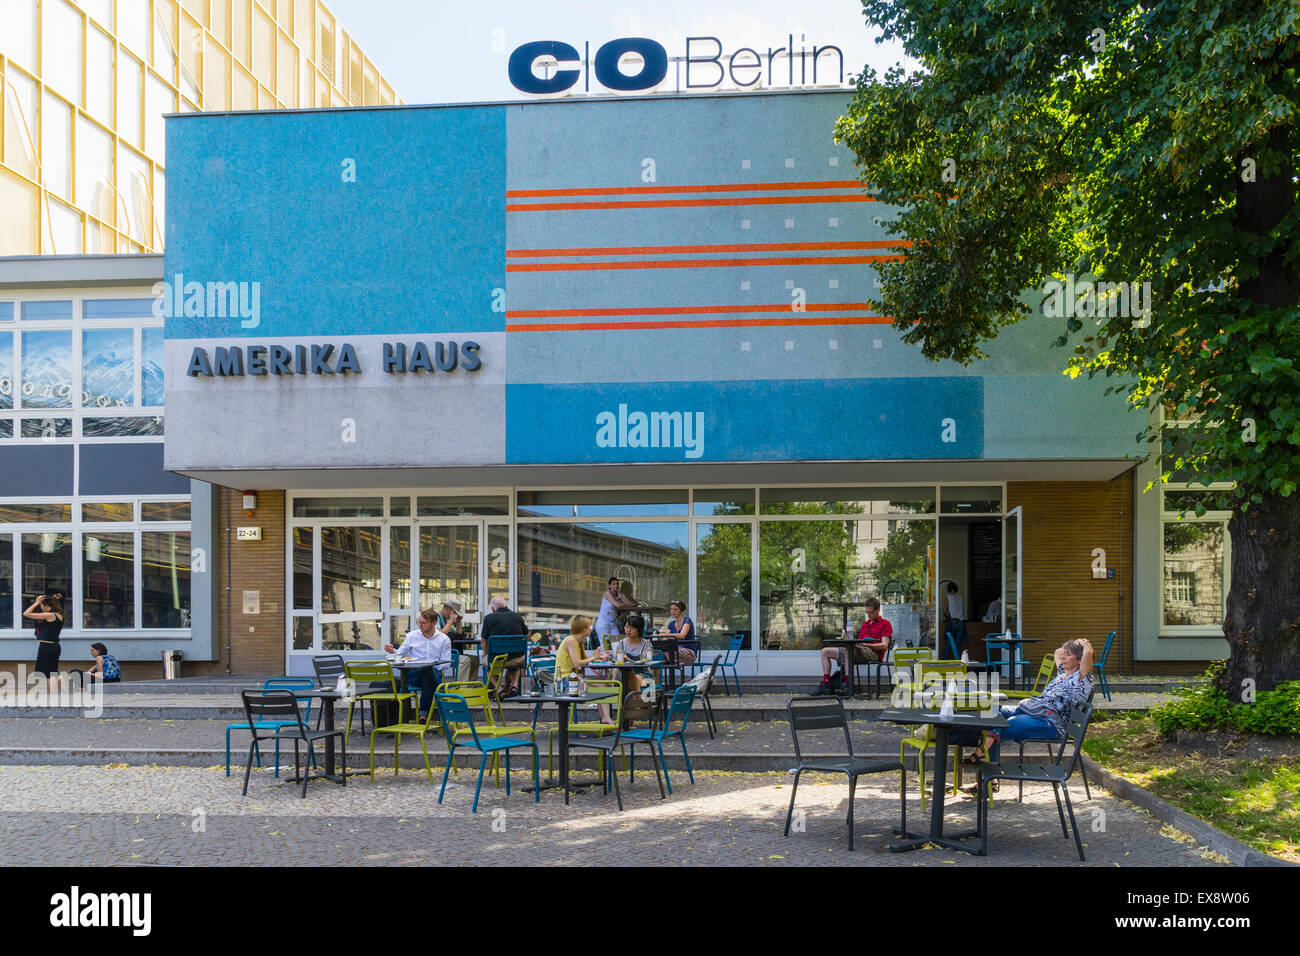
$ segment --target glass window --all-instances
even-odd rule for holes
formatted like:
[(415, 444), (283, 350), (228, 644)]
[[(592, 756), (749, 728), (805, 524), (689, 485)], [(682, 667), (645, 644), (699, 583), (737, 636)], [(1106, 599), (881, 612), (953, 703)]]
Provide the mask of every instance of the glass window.
[(82, 437), (114, 437), (118, 436), (155, 437), (164, 435), (164, 421), (162, 415), (154, 416), (127, 416), (107, 418), (83, 418), (82, 423)]
[(161, 160), (165, 147), (165, 125), (164, 114), (176, 112), (176, 97), (173, 89), (150, 73), (146, 81), (146, 120), (144, 148), (149, 155), (156, 160)]
[(298, 46), (304, 51), (307, 56), (311, 56), (313, 22), (314, 0), (294, 0), (293, 35)]
[(82, 502), (81, 507), (82, 522), (105, 522), (132, 521), (134, 517), (134, 506), (132, 502)]
[(841, 487), (837, 488), (765, 488), (761, 490), (762, 514), (813, 514), (817, 513), (880, 514), (921, 514), (934, 512), (934, 490), (928, 487), (868, 488)]
[(663, 625), (668, 601), (687, 597), (688, 575), (687, 559), (688, 525), (684, 522), (613, 522), (596, 524), (519, 524), (518, 529), (518, 603), (520, 612), (568, 617), (579, 613), (595, 618), (610, 576), (618, 575), (623, 581), (622, 593), (647, 606), (648, 622)]
[(755, 492), (753, 488), (739, 489), (696, 489), (694, 495), (694, 514), (698, 516), (741, 515), (753, 515), (755, 506)]
[(82, 356), (82, 403), (85, 408), (100, 408), (130, 406), (134, 404), (134, 335), (131, 329), (96, 329), (83, 331)]
[(80, 102), (82, 55), (82, 19), (79, 13), (64, 0), (46, 0), (42, 5), (42, 77), (45, 83), (73, 102)]
[(35, 504), (0, 504), (0, 523), (71, 523), (71, 503), (37, 503)]
[[(110, 185), (113, 174), (114, 151), (113, 138), (101, 128), (84, 117), (79, 117), (77, 123), (76, 201), (78, 205), (106, 224), (113, 225), (116, 221), (115, 202)], [(102, 251), (111, 252), (112, 248), (106, 248)]]
[(84, 319), (120, 319), (153, 318), (154, 298), (131, 298), (129, 299), (87, 299), (82, 302), (82, 314)]
[(210, 5), (210, 15), (209, 28), (221, 43), (229, 47), (231, 42), (230, 31), (230, 4), (225, 2), (218, 2)]
[(508, 525), (487, 525), (488, 597), (495, 595), (508, 596), (510, 583), (510, 543), (511, 531)]
[(150, 169), (148, 161), (139, 153), (121, 144), (118, 149), (118, 189), (125, 210), (126, 222), (119, 222), (119, 227), (128, 233), (135, 242), (143, 242), (150, 236), (152, 223), (152, 200), (149, 194)]
[(13, 360), (14, 355), (12, 333), (5, 331), (0, 331), (0, 409), (13, 409), (14, 403)]
[(14, 601), (14, 568), (13, 535), (0, 535), (0, 630), (9, 630), (13, 627)]
[(294, 527), (293, 532), (293, 608), (309, 610), (314, 607), (312, 574), (313, 570), (313, 546), (314, 530), (309, 527)]
[(186, 628), (191, 626), (191, 537), (189, 532), (176, 531), (168, 532), (145, 531), (141, 533), (142, 589), (142, 628)]
[(155, 70), (169, 81), (175, 82), (176, 76), (177, 56), (175, 38), (177, 9), (174, 0), (155, 0), (154, 11), (153, 58), (152, 62)]
[[(68, 598), (71, 594), (72, 568), (72, 538), (71, 533), (44, 532), (40, 533), (29, 533), (21, 535), (23, 588), (22, 602), (24, 609), (41, 595), (63, 594), (63, 607), (68, 608)], [(31, 626), (33, 622), (25, 621), (23, 626)]]
[(378, 497), (321, 497), (319, 498), (295, 498), (294, 503), (294, 516), (309, 518), (383, 517), (383, 499)]
[(14, 423), (12, 419), (0, 419), (0, 438), (13, 438), (13, 429)]
[(452, 599), (460, 601), (466, 613), (480, 609), (478, 579), (479, 525), (466, 525), (439, 525), (420, 527), (419, 532), (419, 591), (418, 600), (421, 607), (440, 607), (443, 602)]
[[(4, 138), (3, 161), (15, 171), (34, 181), (40, 179), (37, 166), (38, 96), (36, 84), (15, 69), (8, 69), (3, 78), (8, 87), (3, 97), (4, 123)], [(0, 204), (0, 211), (18, 213), (20, 209), (13, 193), (9, 193)], [(22, 222), (38, 222), (38, 217), (23, 217)], [(14, 230), (14, 234), (23, 236), (22, 230)]]
[(945, 486), (941, 487), (942, 512), (946, 514), (979, 513), (1001, 513), (1003, 509), (1001, 485), (959, 487)]
[(66, 438), (72, 436), (72, 424), (70, 419), (62, 418), (27, 418), (22, 420), (21, 437), (28, 438)]
[(1163, 532), (1164, 562), (1164, 607), (1163, 624), (1170, 626), (1189, 626), (1222, 627), (1224, 616), (1225, 574), (1225, 524), (1220, 522), (1165, 521)]
[(112, 31), (114, 25), (113, 12), (113, 0), (80, 0), (79, 4), (83, 10), (100, 24)]
[(314, 628), (312, 615), (294, 615), (293, 620), (293, 650), (314, 650)]
[(12, 321), (14, 316), (14, 303), (0, 301), (0, 321)]
[(504, 496), (489, 496), (456, 496), (452, 497), (420, 496), (417, 500), (417, 516), (492, 515), (508, 515), (508, 498)]
[(189, 16), (182, 11), (180, 19), (180, 93), (194, 103), (199, 102), (202, 71), (203, 29)]
[(276, 69), (277, 76), (275, 93), (278, 99), (289, 107), (296, 106), (297, 98), (296, 84), (298, 75), (297, 68), (296, 51), (290, 42), (281, 35), (278, 39)]
[(1217, 510), (1219, 496), (1225, 494), (1227, 490), (1167, 489), (1163, 493), (1163, 511), (1171, 513), (1194, 512), (1198, 505), (1202, 505), (1208, 510)]
[(257, 89), (256, 82), (252, 75), (240, 66), (236, 65), (233, 70), (232, 91), (232, 108), (236, 110), (252, 110), (257, 108)]
[(83, 537), (83, 579), (82, 626), (90, 628), (131, 628), (135, 626), (134, 613), (134, 535), (129, 532), (87, 532)]
[[(764, 521), (760, 523), (760, 636), (762, 649), (805, 650), (820, 648), (822, 639), (837, 637), (844, 627), (845, 609), (830, 602), (858, 602), (873, 595), (882, 601), (882, 614), (890, 620), (896, 640), (911, 639), (915, 642), (929, 637), (928, 601), (935, 528), (933, 520), (907, 521), (873, 519), (854, 521)], [(851, 630), (859, 626), (864, 613), (858, 608), (847, 609)]]
[(71, 331), (27, 331), (22, 334), (22, 407), (27, 408), (71, 408), (72, 373), (73, 365)]
[(191, 506), (189, 501), (146, 501), (141, 503), (141, 520), (146, 522), (163, 521), (189, 521), (191, 517)]
[[(42, 143), (42, 170), (46, 187), (65, 199), (73, 200), (72, 133), (73, 111), (70, 106), (47, 90), (44, 97), (45, 114), (43, 118), (41, 135)], [(79, 248), (75, 250), (59, 248), (59, 252), (78, 252)]]
[(34, 73), (38, 71), (36, 55), (38, 44), (37, 38), (38, 30), (37, 7), (35, 3), (27, 2), (5, 3), (0, 9), (0, 52)]
[(21, 314), (22, 320), (33, 321), (66, 320), (72, 319), (72, 302), (68, 300), (39, 300), (22, 302)]
[(249, 23), (248, 0), (232, 0), (231, 7), (231, 20), (232, 24), (230, 48), (236, 57), (247, 66), (250, 62), (249, 55)]
[(522, 491), (518, 493), (518, 509), (520, 516), (582, 517), (587, 516), (674, 516), (687, 514), (687, 493), (685, 489), (664, 490), (660, 489), (630, 490), (581, 491), (575, 490), (551, 491)]
[(389, 605), (391, 609), (412, 609), (411, 568), (411, 530), (409, 526), (395, 526), (390, 528), (390, 590)]
[(204, 61), (205, 80), (204, 95), (205, 110), (225, 110), (230, 108), (229, 90), (231, 75), (231, 57), (209, 38), (206, 43)]
[(321, 527), (321, 613), (373, 613), (376, 619), (322, 623), (323, 650), (349, 649), (374, 650), (381, 646), (382, 633), (378, 619), (381, 608), (381, 579), (380, 528), (376, 526), (342, 527)]
[(270, 19), (255, 5), (253, 9), (253, 24), (254, 28), (253, 45), (253, 71), (261, 84), (270, 87), (274, 85), (273, 66), (276, 31)]
[(747, 649), (751, 647), (751, 612), (752, 578), (751, 555), (753, 526), (748, 523), (701, 524), (696, 525), (697, 543), (697, 606), (692, 616), (701, 639), (701, 647), (706, 650), (727, 648), (731, 635), (739, 632), (745, 636)]
[(151, 28), (149, 3), (119, 3), (117, 33), (119, 41), (128, 47), (139, 57), (147, 59), (150, 52), (150, 44)]
[(82, 252), (82, 243), (81, 214), (73, 208), (51, 197), (47, 197), (49, 218), (49, 226), (48, 235), (44, 237), (46, 250), (55, 254), (76, 254)]
[(111, 38), (100, 30), (92, 26), (87, 32), (86, 97), (86, 110), (97, 120), (110, 128), (114, 121), (113, 111), (115, 82), (114, 77), (114, 46)]
[(162, 329), (143, 329), (142, 335), (141, 404), (146, 407), (161, 407), (164, 403), (164, 374), (163, 370), (164, 352), (164, 333)]
[(400, 517), (408, 517), (411, 513), (411, 501), (409, 496), (391, 497), (389, 507), (391, 516)]
[(318, 10), (317, 20), (318, 30), (318, 40), (315, 58), (319, 68), (328, 80), (332, 82), (335, 75), (335, 53), (334, 20), (323, 8)]
[(135, 145), (140, 145), (142, 141), (141, 129), (143, 84), (143, 68), (140, 61), (128, 54), (124, 53), (118, 57), (117, 92), (117, 131), (122, 138)]

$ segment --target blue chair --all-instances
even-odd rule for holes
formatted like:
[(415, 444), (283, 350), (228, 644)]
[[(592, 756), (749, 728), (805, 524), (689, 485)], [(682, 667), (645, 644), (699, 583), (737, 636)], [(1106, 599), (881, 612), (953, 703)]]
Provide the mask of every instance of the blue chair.
[(1108, 634), (1102, 651), (1098, 659), (1094, 661), (1093, 666), (1098, 673), (1102, 692), (1105, 696), (1108, 702), (1112, 699), (1105, 671), (1105, 666), (1117, 632), (1113, 631)]
[(527, 672), (531, 686), (537, 687), (537, 673), (547, 670), (554, 671), (556, 657), (553, 653), (549, 655), (533, 655), (528, 658), (527, 663)]
[[(274, 731), (283, 726), (296, 726), (296, 721), (290, 720), (259, 720), (254, 728), (249, 722), (229, 724), (225, 733), (226, 747), (226, 777), (230, 776), (231, 757), (230, 746), (231, 730), (246, 730), (252, 732), (257, 729)], [(308, 690), (316, 688), (316, 682), (310, 679), (279, 678), (265, 680), (262, 686), (263, 690), (273, 689)], [(311, 698), (307, 698), (303, 719), (304, 724), (310, 724)], [(275, 775), (278, 779), (279, 761), (279, 737), (275, 741)], [(255, 738), (252, 747), (259, 768), (261, 767), (260, 754)], [(311, 756), (313, 767), (315, 764), (314, 752)]]
[(629, 768), (629, 780), (634, 777), (635, 741), (643, 741), (652, 744), (657, 751), (668, 793), (672, 794), (672, 787), (667, 768), (663, 748), (663, 741), (675, 736), (681, 744), (691, 782), (695, 782), (684, 735), (693, 705), (696, 692), (695, 686), (686, 683), (675, 690), (669, 706), (663, 730), (643, 729), (624, 731), (620, 740), (633, 746)]
[[(480, 739), (474, 725), (472, 713), (464, 698), (458, 695), (437, 693), (435, 699), (443, 732), (449, 748), (448, 756), (438, 800), (441, 805), (457, 747), (480, 752), (480, 763), (472, 811), (476, 814), (485, 770), (490, 757), (502, 751), (505, 753), (506, 793), (510, 794), (510, 749), (525, 747), (532, 749), (535, 803), (540, 801), (540, 784), (538, 768), (538, 751), (534, 741), (509, 737), (502, 737), (491, 739)], [(459, 725), (468, 726), (473, 743), (458, 742), (455, 737), (455, 729)]]
[(740, 686), (736, 667), (745, 638), (743, 634), (738, 633), (733, 635), (730, 639), (726, 655), (717, 665), (717, 671), (722, 677), (724, 684), (724, 689), (729, 697), (730, 689), (727, 679), (725, 669), (730, 668), (736, 683), (738, 696), (743, 696)]
[[(1026, 681), (1029, 681), (1029, 670), (1030, 662), (1020, 657), (1019, 650), (1021, 646), (1018, 639), (1020, 635), (1013, 632), (999, 632), (985, 637), (986, 665), (991, 668), (995, 666), (1010, 666), (1013, 683), (1020, 669), (1023, 668)], [(994, 651), (1009, 650), (1010, 656), (1009, 664), (994, 658)], [(1017, 641), (998, 641), (999, 637), (1015, 637)]]

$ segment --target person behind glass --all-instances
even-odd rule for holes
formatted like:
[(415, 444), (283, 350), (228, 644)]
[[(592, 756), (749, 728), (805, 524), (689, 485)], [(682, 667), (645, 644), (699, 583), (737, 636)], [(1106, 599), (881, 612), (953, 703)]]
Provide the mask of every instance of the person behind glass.
[[(595, 662), (606, 660), (609, 656), (603, 648), (597, 649), (589, 656), (585, 656), (586, 641), (591, 632), (592, 623), (590, 619), (581, 615), (573, 617), (570, 622), (570, 633), (562, 641), (556, 655), (554, 674), (558, 690), (562, 681), (572, 677), (580, 677), (585, 667)], [(605, 723), (611, 723), (610, 709), (608, 705), (598, 705), (601, 721)], [(573, 693), (575, 688), (570, 684), (568, 690)]]
[(59, 684), (58, 668), (61, 651), (59, 637), (64, 624), (64, 613), (58, 595), (40, 595), (23, 613), (23, 617), (37, 622), (35, 629), (35, 637), (39, 641), (34, 671), (47, 677), (51, 692), (56, 691)]
[(403, 688), (408, 691), (416, 684), (420, 689), (419, 714), (424, 715), (429, 712), (437, 682), (434, 662), (449, 662), (452, 648), (450, 638), (439, 628), (437, 612), (432, 608), (425, 608), (417, 617), (417, 627), (407, 633), (400, 647), (396, 648), (390, 643), (384, 644), (384, 650), (389, 653), (396, 653), (398, 657), (409, 657), (416, 661), (430, 661), (427, 666), (403, 669)]
[[(892, 639), (892, 624), (880, 614), (880, 601), (874, 597), (868, 597), (865, 602), (866, 618), (855, 638), (859, 643), (852, 647), (857, 663), (870, 663), (884, 660)], [(848, 671), (841, 647), (824, 647), (821, 653), (823, 673), (822, 683), (814, 694), (821, 695), (830, 693), (830, 674), (832, 662), (838, 660), (844, 675), (844, 693), (849, 691), (847, 675)]]
[(99, 679), (106, 683), (113, 683), (120, 682), (121, 678), (120, 664), (114, 656), (108, 654), (108, 650), (105, 644), (96, 642), (90, 645), (94, 662), (85, 674), (86, 678), (92, 681)]
[(633, 609), (637, 606), (635, 602), (620, 594), (620, 579), (615, 575), (608, 579), (607, 590), (603, 596), (600, 609), (595, 624), (595, 635), (598, 644), (600, 638), (620, 634), (623, 630), (618, 621), (618, 612)]
[(1017, 742), (1029, 740), (1059, 740), (1064, 736), (1066, 719), (1075, 705), (1086, 701), (1093, 688), (1093, 648), (1087, 639), (1078, 639), (1066, 643), (1055, 651), (1056, 675), (1039, 696), (1023, 700), (1014, 706), (1002, 705), (999, 713), (1010, 721), (1007, 728), (987, 733), (983, 746), (976, 750), (971, 762), (976, 762), (988, 756), (994, 763), (999, 760), (1000, 741)]
[(678, 639), (677, 655), (678, 664), (685, 666), (693, 665), (697, 661), (699, 646), (698, 639), (692, 619), (685, 615), (686, 606), (684, 601), (679, 599), (670, 602), (669, 609), (671, 616), (666, 626), (669, 635)]
[(945, 611), (949, 632), (952, 636), (955, 647), (958, 654), (963, 650), (966, 640), (964, 598), (959, 592), (959, 588), (955, 582), (949, 581), (947, 585), (947, 605)]

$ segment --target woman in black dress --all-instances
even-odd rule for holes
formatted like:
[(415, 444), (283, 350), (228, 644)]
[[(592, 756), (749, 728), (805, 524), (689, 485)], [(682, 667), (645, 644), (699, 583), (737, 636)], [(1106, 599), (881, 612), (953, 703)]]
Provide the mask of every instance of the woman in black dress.
[(35, 666), (35, 671), (46, 676), (49, 680), (51, 693), (58, 689), (56, 680), (61, 650), (59, 637), (64, 624), (64, 615), (58, 596), (41, 595), (30, 607), (23, 612), (23, 617), (37, 621), (35, 635), (38, 642), (38, 649)]

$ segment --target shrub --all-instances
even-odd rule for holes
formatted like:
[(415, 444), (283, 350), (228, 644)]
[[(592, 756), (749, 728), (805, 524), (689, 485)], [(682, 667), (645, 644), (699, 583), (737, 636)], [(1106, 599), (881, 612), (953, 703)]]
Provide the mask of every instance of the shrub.
[(1223, 670), (1225, 662), (1213, 663), (1206, 671), (1204, 683), (1194, 687), (1176, 690), (1179, 699), (1151, 708), (1150, 715), (1159, 731), (1167, 735), (1178, 729), (1201, 730), (1228, 729), (1270, 735), (1300, 734), (1300, 681), (1283, 682), (1275, 690), (1257, 692), (1254, 703), (1232, 703), (1216, 684)]

